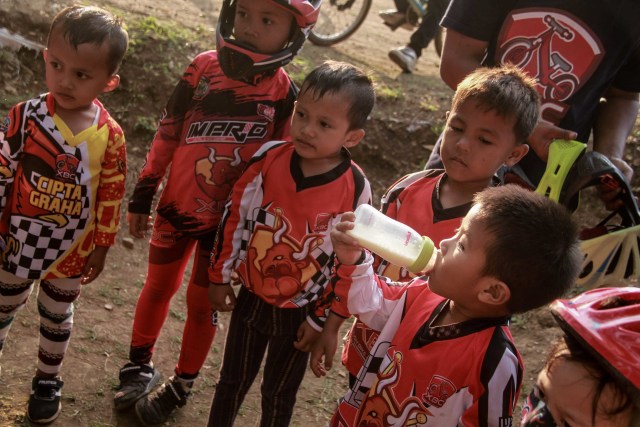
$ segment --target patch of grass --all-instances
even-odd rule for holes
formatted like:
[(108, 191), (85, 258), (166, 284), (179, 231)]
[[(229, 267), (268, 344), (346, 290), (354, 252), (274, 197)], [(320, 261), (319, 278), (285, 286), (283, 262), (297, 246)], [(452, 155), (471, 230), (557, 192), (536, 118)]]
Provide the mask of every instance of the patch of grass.
[(290, 77), (298, 87), (300, 87), (306, 75), (310, 73), (314, 67), (313, 63), (308, 59), (305, 58), (298, 55), (293, 60), (286, 68), (286, 70)]
[(420, 104), (420, 108), (426, 111), (431, 112), (436, 112), (440, 110), (440, 106), (436, 103), (435, 103), (430, 99), (426, 99), (421, 101), (420, 100), (419, 106)]
[(111, 303), (116, 306), (120, 307), (125, 303), (122, 298), (119, 291), (111, 286), (101, 286), (98, 291), (98, 295), (106, 300), (106, 303)]
[(136, 49), (140, 47), (142, 41), (149, 39), (160, 41), (166, 44), (166, 48), (184, 47), (189, 45), (191, 40), (197, 40), (199, 37), (191, 31), (177, 25), (164, 23), (159, 21), (154, 17), (148, 16), (128, 23), (128, 32), (130, 37), (129, 54), (132, 55), (136, 53)]
[(135, 132), (142, 137), (150, 140), (156, 132), (157, 124), (157, 119), (154, 115), (153, 117), (147, 116), (139, 116), (136, 120), (133, 127)]
[(404, 94), (402, 88), (398, 87), (392, 87), (380, 82), (376, 82), (375, 88), (376, 92), (376, 96), (378, 100), (398, 101), (404, 99)]

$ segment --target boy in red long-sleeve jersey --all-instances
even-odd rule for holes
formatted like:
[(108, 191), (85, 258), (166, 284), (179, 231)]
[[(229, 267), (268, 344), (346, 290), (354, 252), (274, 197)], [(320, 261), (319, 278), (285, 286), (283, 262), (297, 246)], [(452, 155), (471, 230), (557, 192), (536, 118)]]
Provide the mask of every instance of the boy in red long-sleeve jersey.
[[(216, 330), (216, 315), (209, 304), (207, 271), (212, 244), (229, 192), (252, 156), (265, 142), (286, 137), (297, 90), (282, 67), (291, 61), (302, 46), (319, 13), (320, 0), (224, 0), (217, 28), (217, 50), (200, 53), (187, 68), (169, 101), (129, 204), (129, 232), (136, 237), (144, 237), (154, 195), (169, 169), (167, 180), (156, 209), (157, 214), (151, 237), (147, 277), (136, 306), (129, 359), (120, 372), (120, 387), (114, 398), (116, 409), (125, 409), (134, 405), (139, 419), (145, 426), (163, 423), (176, 408), (186, 405), (193, 384), (209, 352)], [(147, 395), (159, 381), (160, 375), (152, 363), (153, 350), (167, 315), (171, 300), (180, 287), (186, 266), (194, 250), (195, 259), (187, 290), (187, 313), (179, 359), (173, 376), (154, 393)]]

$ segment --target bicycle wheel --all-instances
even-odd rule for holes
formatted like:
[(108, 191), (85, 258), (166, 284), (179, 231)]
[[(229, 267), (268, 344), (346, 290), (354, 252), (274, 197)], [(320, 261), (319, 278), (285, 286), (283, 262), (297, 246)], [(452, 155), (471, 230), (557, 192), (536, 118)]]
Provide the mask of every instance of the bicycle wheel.
[(372, 0), (325, 0), (322, 4), (317, 22), (309, 34), (309, 40), (314, 44), (320, 46), (329, 46), (342, 41), (351, 36), (362, 24), (367, 16), (371, 6)]

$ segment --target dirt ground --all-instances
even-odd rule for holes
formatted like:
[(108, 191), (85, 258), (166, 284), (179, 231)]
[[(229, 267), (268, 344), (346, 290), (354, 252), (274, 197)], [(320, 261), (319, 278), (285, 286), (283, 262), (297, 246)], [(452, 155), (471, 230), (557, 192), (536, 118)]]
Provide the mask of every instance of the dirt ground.
[[(390, 0), (375, 0), (368, 20), (352, 38), (331, 48), (320, 48), (307, 43), (297, 61), (287, 68), (295, 77), (326, 59), (344, 60), (370, 70), (377, 83), (378, 105), (368, 126), (366, 141), (354, 150), (354, 157), (372, 180), (376, 200), (397, 177), (422, 167), (442, 126), (452, 91), (440, 81), (437, 56), (431, 45), (420, 60), (414, 74), (402, 74), (387, 57), (387, 51), (406, 42), (410, 33), (402, 28), (393, 33), (381, 23), (376, 11), (392, 7)], [(132, 249), (125, 247), (121, 241), (128, 234), (123, 226), (116, 245), (109, 253), (107, 268), (98, 280), (85, 288), (76, 308), (74, 333), (62, 372), (65, 382), (62, 413), (54, 426), (138, 426), (133, 412), (118, 413), (111, 407), (119, 369), (127, 357), (134, 306), (146, 272), (147, 242), (135, 241)], [(135, 53), (123, 63), (121, 88), (102, 101), (124, 127), (127, 137), (129, 170), (128, 189), (132, 186), (153, 132), (153, 126), (181, 71), (195, 52), (214, 47), (215, 21), (220, 5), (218, 0), (94, 0), (94, 4), (111, 8), (124, 16), (126, 22), (152, 17), (198, 34), (195, 39), (167, 51), (146, 49), (141, 42), (131, 46)], [(34, 295), (14, 323), (0, 363), (0, 427), (29, 425), (23, 415), (36, 362), (38, 329), (38, 316)], [(347, 376), (336, 357), (333, 370), (323, 379), (316, 379), (309, 370), (298, 396), (292, 426), (325, 425), (332, 412), (337, 398), (346, 390)], [(14, 103), (44, 91), (41, 62), (32, 52), (0, 50), (0, 116)], [(543, 360), (548, 345), (559, 332), (545, 309), (514, 317), (512, 330), (526, 365), (524, 394), (528, 391)], [(50, 18), (71, 0), (0, 0), (0, 26), (43, 44)], [(223, 315), (218, 333), (188, 406), (177, 412), (168, 425), (183, 426), (204, 425), (218, 373), (228, 317)], [(185, 316), (184, 288), (175, 297), (153, 360), (166, 378), (171, 374), (177, 359)], [(260, 410), (259, 383), (251, 391), (240, 412), (237, 426), (258, 426)], [(628, 160), (638, 168), (638, 127), (629, 143)], [(140, 40), (155, 36), (146, 32)]]

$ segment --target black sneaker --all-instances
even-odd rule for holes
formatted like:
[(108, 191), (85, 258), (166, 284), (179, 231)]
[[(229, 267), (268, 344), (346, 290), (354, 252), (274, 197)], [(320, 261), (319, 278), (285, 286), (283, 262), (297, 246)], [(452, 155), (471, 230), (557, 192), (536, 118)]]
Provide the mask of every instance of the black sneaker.
[(136, 401), (150, 393), (159, 382), (161, 378), (161, 374), (150, 364), (144, 364), (140, 365), (129, 362), (121, 368), (119, 375), (120, 383), (118, 387), (118, 391), (114, 397), (114, 405), (117, 410), (124, 410), (134, 405)]
[(135, 406), (136, 413), (140, 422), (145, 426), (151, 426), (161, 424), (167, 421), (169, 417), (177, 408), (185, 405), (190, 394), (190, 387), (187, 391), (184, 386), (173, 376), (159, 388), (145, 398), (138, 401)]
[(28, 404), (27, 417), (32, 423), (41, 424), (47, 424), (53, 422), (58, 416), (61, 410), (61, 389), (64, 384), (60, 377), (50, 378), (42, 378), (34, 377), (32, 381), (32, 388)]

